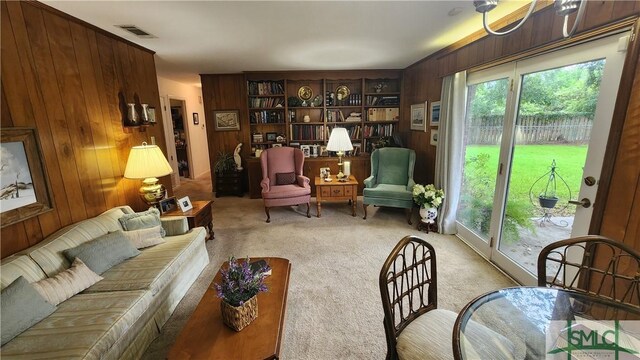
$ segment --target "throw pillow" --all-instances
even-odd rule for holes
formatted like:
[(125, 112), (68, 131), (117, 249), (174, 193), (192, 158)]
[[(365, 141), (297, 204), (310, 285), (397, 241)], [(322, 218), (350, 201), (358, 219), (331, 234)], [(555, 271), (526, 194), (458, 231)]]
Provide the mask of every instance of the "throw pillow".
[(123, 235), (138, 249), (140, 249), (160, 244), (166, 241), (162, 238), (162, 234), (161, 232), (162, 226), (159, 225), (151, 228), (127, 231), (123, 232)]
[(55, 275), (54, 277), (41, 280), (32, 284), (37, 291), (51, 304), (57, 305), (96, 283), (103, 278), (92, 271), (80, 258), (76, 258), (73, 262), (70, 268)]
[(1, 340), (1, 345), (4, 345), (18, 335), (47, 317), (55, 311), (55, 306), (47, 302), (24, 277), (20, 276), (3, 290), (0, 297), (0, 314)]
[(98, 274), (101, 274), (118, 264), (129, 258), (139, 255), (140, 251), (133, 246), (130, 241), (125, 238), (122, 231), (118, 231), (106, 234), (90, 241), (84, 243), (76, 247), (69, 249), (63, 251), (64, 256), (72, 263), (76, 258), (80, 258), (91, 270)]
[[(118, 219), (123, 229), (127, 231), (151, 228), (156, 226), (161, 225), (160, 216), (160, 212), (157, 208), (151, 207), (147, 211), (136, 213), (126, 214)], [(164, 237), (166, 232), (161, 227), (161, 236)]]
[(296, 177), (295, 172), (291, 172), (289, 173), (276, 173), (276, 185), (287, 185), (296, 183)]

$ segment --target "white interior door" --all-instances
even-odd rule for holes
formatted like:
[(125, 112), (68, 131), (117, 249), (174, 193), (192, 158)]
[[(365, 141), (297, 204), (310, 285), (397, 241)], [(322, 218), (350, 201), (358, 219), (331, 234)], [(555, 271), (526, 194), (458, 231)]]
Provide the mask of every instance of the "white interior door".
[(164, 96), (160, 96), (161, 106), (163, 113), (163, 128), (165, 134), (167, 155), (170, 164), (173, 170), (171, 176), (172, 186), (175, 188), (180, 185), (180, 181), (175, 143), (170, 106), (169, 95)]

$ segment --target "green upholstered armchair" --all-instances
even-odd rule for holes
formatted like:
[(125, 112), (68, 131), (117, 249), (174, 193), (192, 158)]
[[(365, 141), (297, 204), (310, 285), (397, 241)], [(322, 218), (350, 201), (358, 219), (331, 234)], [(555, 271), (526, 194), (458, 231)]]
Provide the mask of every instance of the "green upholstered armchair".
[(372, 205), (402, 208), (406, 209), (408, 223), (411, 224), (411, 214), (413, 206), (412, 190), (415, 183), (413, 179), (413, 175), (416, 156), (414, 150), (403, 148), (381, 148), (373, 151), (371, 155), (371, 176), (364, 180), (363, 200), (364, 220), (367, 216), (367, 206)]

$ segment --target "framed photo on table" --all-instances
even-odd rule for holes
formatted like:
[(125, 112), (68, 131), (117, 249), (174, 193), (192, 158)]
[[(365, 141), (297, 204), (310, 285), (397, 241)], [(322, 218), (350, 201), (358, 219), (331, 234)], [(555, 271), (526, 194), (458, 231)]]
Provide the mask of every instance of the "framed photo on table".
[(436, 127), (439, 126), (440, 118), (440, 111), (441, 103), (442, 102), (438, 101), (436, 102), (432, 102), (430, 106), (429, 116), (430, 122), (430, 126)]
[(169, 197), (171, 198), (164, 199), (159, 202), (158, 205), (161, 214), (172, 211), (178, 208), (177, 200), (176, 197)]
[(0, 146), (2, 155), (0, 161), (0, 227), (4, 227), (30, 218), (49, 211), (53, 209), (52, 197), (47, 178), (36, 128), (27, 128), (13, 127), (13, 128), (0, 128), (1, 137)]
[(239, 110), (225, 110), (221, 111), (213, 111), (214, 119), (214, 127), (216, 131), (231, 131), (240, 130), (239, 114)]
[(188, 196), (185, 196), (185, 197), (178, 199), (178, 205), (183, 213), (184, 212), (191, 210), (193, 207), (193, 206)]
[(425, 106), (426, 102), (424, 103), (411, 105), (411, 130), (420, 131), (426, 131), (426, 127)]

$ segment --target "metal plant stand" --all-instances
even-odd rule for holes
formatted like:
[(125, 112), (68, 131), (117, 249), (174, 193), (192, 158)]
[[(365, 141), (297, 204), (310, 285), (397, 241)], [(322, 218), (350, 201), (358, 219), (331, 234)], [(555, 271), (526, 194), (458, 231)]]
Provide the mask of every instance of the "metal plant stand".
[[(569, 186), (562, 176), (557, 171), (555, 158), (551, 164), (550, 170), (535, 181), (532, 185), (529, 192), (530, 200), (533, 206), (542, 214), (540, 218), (534, 219), (541, 227), (549, 224), (560, 227), (566, 227), (570, 224), (565, 220), (554, 221), (554, 214), (560, 213), (568, 207), (568, 200), (572, 198), (571, 190)], [(558, 183), (561, 187), (566, 188), (567, 199), (558, 195)], [(565, 205), (563, 206), (558, 206), (558, 203)], [(546, 183), (541, 182), (546, 178)], [(544, 189), (542, 187), (544, 183)]]

